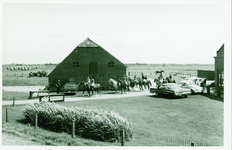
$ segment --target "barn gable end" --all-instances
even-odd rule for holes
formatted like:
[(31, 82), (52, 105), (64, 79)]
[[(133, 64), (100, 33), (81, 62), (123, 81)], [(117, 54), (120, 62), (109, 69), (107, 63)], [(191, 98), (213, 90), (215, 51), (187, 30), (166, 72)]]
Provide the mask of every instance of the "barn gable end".
[(87, 76), (93, 77), (95, 79), (95, 83), (100, 83), (103, 87), (107, 88), (108, 86), (108, 82), (109, 78), (113, 78), (116, 79), (118, 75), (120, 78), (124, 75), (126, 74), (126, 66), (120, 61), (100, 46), (88, 38), (81, 43), (53, 70), (49, 75), (49, 86), (53, 89), (55, 88), (55, 84), (57, 80), (61, 80), (61, 84), (63, 85), (71, 80), (76, 83), (78, 83), (81, 81), (86, 81)]

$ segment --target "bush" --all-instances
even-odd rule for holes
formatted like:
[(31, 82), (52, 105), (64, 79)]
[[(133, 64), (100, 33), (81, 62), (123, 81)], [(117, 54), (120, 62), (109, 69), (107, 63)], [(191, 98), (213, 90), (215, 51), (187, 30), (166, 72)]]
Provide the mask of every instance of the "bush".
[(25, 116), (28, 123), (34, 124), (35, 114), (38, 113), (38, 126), (54, 131), (59, 132), (64, 132), (71, 133), (71, 129), (72, 121), (75, 120), (75, 134), (82, 137), (91, 139), (95, 140), (113, 142), (119, 142), (121, 139), (120, 134), (120, 130), (124, 128), (125, 136), (125, 140), (128, 141), (134, 136), (133, 128), (131, 122), (121, 116), (117, 113), (113, 111), (100, 110), (95, 108), (70, 107), (66, 107), (58, 105), (53, 102), (52, 103), (46, 102), (40, 102), (42, 103), (29, 104), (25, 106), (26, 108), (24, 112), (23, 112)]

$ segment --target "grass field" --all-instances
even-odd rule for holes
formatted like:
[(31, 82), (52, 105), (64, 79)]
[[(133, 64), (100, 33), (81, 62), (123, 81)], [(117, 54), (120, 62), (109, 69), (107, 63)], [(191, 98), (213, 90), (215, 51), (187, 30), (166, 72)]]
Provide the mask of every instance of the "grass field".
[[(223, 146), (223, 102), (210, 99), (200, 95), (193, 95), (185, 99), (176, 99), (156, 98), (152, 96), (143, 96), (123, 98), (117, 99), (117, 98), (97, 100), (58, 103), (67, 107), (76, 106), (88, 107), (91, 106), (101, 109), (107, 109), (115, 111), (133, 123), (135, 134), (135, 138), (129, 142), (125, 143), (126, 146), (190, 146), (191, 141), (200, 146), (205, 145)], [(109, 145), (107, 146), (121, 145), (118, 143), (113, 143), (101, 142), (84, 139), (77, 137), (79, 140), (72, 140), (70, 135), (63, 133), (62, 134), (54, 133), (41, 129), (35, 135), (33, 128), (26, 125), (21, 124), (18, 120), (22, 119), (22, 112), (25, 108), (22, 106), (9, 107), (9, 113), (11, 117), (9, 117), (10, 122), (15, 124), (14, 127), (9, 127), (5, 122), (6, 117), (3, 116), (3, 132), (6, 132), (15, 130), (21, 134), (26, 134), (35, 140), (46, 142), (49, 141), (51, 145)], [(4, 110), (7, 106), (3, 106), (3, 114), (5, 114)], [(66, 140), (64, 140), (69, 138), (72, 142)], [(56, 142), (63, 140), (63, 143)], [(16, 128), (18, 129), (11, 129)]]
[[(135, 97), (116, 99), (93, 100), (64, 103), (59, 103), (60, 105), (71, 106), (81, 106), (85, 107), (89, 106), (93, 106), (97, 108), (113, 110), (134, 123), (136, 136), (133, 140), (125, 144), (128, 146), (190, 146), (191, 141), (201, 146), (205, 143), (208, 145), (223, 146), (223, 102), (210, 99), (200, 95), (192, 95), (186, 99), (176, 99), (174, 100), (150, 97)], [(76, 137), (76, 139), (72, 139), (71, 136), (65, 133), (56, 133), (41, 129), (35, 131), (33, 127), (21, 123), (23, 106), (18, 106), (12, 107), (6, 106), (2, 106), (2, 123), (3, 121), (2, 130), (3, 133), (12, 134), (26, 138), (36, 142), (42, 143), (42, 145), (57, 145), (100, 146), (119, 146), (119, 143), (114, 143), (100, 142)], [(215, 65), (127, 65), (127, 75), (133, 77), (134, 75), (141, 76), (141, 72), (148, 76), (148, 78), (154, 79), (156, 76), (154, 72), (160, 70), (164, 70), (165, 72), (164, 77), (176, 72), (196, 75), (196, 70), (213, 70)], [(46, 86), (49, 78), (41, 77), (36, 77), (28, 78), (29, 71), (2, 71), (2, 86)], [(27, 99), (29, 95), (29, 92), (2, 91), (2, 100), (12, 100), (12, 97), (18, 97), (15, 99)], [(43, 65), (37, 70), (31, 70), (34, 72), (45, 70), (49, 73), (54, 69), (56, 65)], [(9, 107), (10, 123), (5, 123), (6, 118), (4, 117), (6, 107)], [(181, 78), (174, 77), (178, 82)]]

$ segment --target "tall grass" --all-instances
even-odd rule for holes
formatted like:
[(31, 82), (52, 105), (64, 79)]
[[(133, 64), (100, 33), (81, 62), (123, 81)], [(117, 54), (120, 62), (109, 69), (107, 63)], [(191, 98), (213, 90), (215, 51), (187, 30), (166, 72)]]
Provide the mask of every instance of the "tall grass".
[(90, 107), (89, 108), (75, 107), (67, 107), (58, 105), (58, 104), (46, 102), (43, 102), (38, 104), (38, 103), (26, 105), (25, 111), (23, 112), (25, 116), (28, 123), (34, 124), (35, 118), (35, 114), (38, 113), (38, 126), (54, 131), (59, 132), (64, 132), (71, 133), (71, 129), (72, 121), (75, 120), (75, 134), (82, 137), (91, 139), (95, 140), (111, 142), (117, 142), (121, 141), (120, 130), (124, 128), (125, 136), (125, 140), (128, 141), (133, 138), (134, 134), (132, 123), (118, 114), (117, 112), (106, 110), (98, 109)]

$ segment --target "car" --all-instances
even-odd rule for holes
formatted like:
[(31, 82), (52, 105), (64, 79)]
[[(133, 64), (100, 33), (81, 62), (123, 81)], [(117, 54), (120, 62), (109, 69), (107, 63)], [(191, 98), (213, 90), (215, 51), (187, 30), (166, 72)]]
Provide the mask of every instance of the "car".
[(206, 86), (213, 87), (215, 87), (215, 81), (213, 80), (207, 80), (206, 82)]
[(67, 82), (66, 84), (65, 82), (64, 89), (64, 94), (67, 95), (75, 95), (76, 93), (77, 90), (78, 92), (78, 84), (77, 84), (73, 82)]
[(154, 93), (157, 95), (155, 96), (163, 95), (167, 95), (173, 97), (187, 97), (187, 95), (191, 94), (191, 90), (190, 89), (182, 88), (181, 88), (179, 84), (175, 83), (163, 83), (165, 84), (161, 84), (156, 87), (151, 87), (150, 89), (150, 93)]
[(203, 93), (204, 88), (200, 86), (193, 83), (192, 81), (188, 80), (183, 80), (181, 81), (179, 82), (181, 83), (178, 83), (182, 89), (183, 88), (190, 89), (192, 94), (201, 93)]

